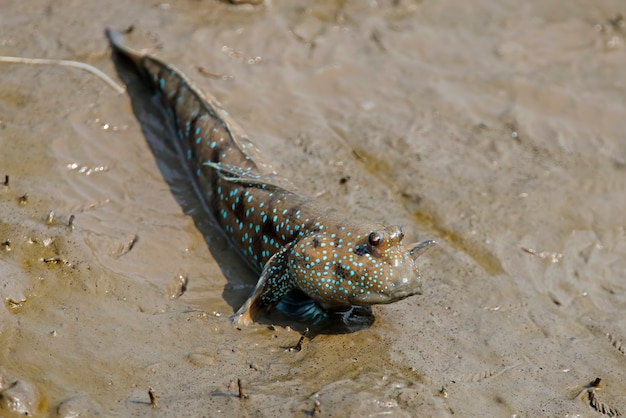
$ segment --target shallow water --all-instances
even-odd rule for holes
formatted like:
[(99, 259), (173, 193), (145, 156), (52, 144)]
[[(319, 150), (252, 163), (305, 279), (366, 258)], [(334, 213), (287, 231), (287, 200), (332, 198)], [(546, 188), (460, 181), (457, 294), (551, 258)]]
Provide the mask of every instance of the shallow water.
[[(216, 95), (268, 158), (302, 190), (351, 214), (405, 226), (408, 241), (433, 238), (440, 244), (423, 257), (424, 294), (387, 306), (374, 307), (375, 323), (351, 334), (323, 332), (305, 340), (300, 351), (288, 350), (299, 341), (301, 327), (275, 314), (244, 330), (234, 330), (227, 318), (250, 293), (256, 279), (205, 216), (168, 143), (168, 131), (146, 93), (140, 107), (89, 74), (73, 69), (0, 63), (0, 176), (9, 175), (9, 186), (0, 186), (0, 357), (0, 411), (7, 416), (20, 407), (36, 416), (146, 416), (310, 416), (317, 407), (321, 416), (592, 416), (626, 411), (626, 317), (626, 136), (626, 85), (622, 2), (473, 1), (471, 6), (449, 1), (276, 1), (257, 7), (188, 0), (175, 3), (45, 1), (6, 4), (0, 17), (0, 55), (81, 60), (90, 63), (118, 79), (103, 33), (105, 27), (135, 27), (128, 44), (153, 50)], [(188, 278), (186, 292), (174, 299), (180, 275)], [(151, 412), (147, 388), (158, 394), (158, 410)], [(248, 399), (238, 398), (238, 378)]]

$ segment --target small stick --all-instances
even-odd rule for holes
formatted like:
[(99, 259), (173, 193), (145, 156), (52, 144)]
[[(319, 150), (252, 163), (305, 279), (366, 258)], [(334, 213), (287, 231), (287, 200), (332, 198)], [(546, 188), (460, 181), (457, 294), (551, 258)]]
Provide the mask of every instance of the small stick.
[(158, 399), (155, 390), (151, 387), (148, 388), (148, 393), (150, 401), (150, 404), (152, 408), (157, 408), (158, 406)]
[(9, 175), (5, 175), (4, 186), (8, 187), (9, 185)]
[(199, 66), (196, 69), (201, 75), (215, 79), (218, 79), (226, 81), (230, 78), (232, 78), (232, 76), (214, 73), (210, 72), (203, 67)]
[(248, 395), (244, 393), (242, 382), (240, 378), (237, 379), (238, 393), (238, 397), (241, 399), (247, 399), (248, 397)]
[(309, 328), (307, 327), (301, 336), (296, 346), (296, 350), (299, 351), (303, 350), (302, 349), (302, 345), (306, 337), (308, 336), (309, 332)]
[(309, 328), (307, 327), (303, 333), (301, 335), (299, 340), (296, 345), (288, 348), (289, 351), (296, 351), (300, 352), (302, 349), (302, 345), (304, 341), (304, 339), (308, 336), (309, 332)]
[(46, 224), (51, 225), (54, 223), (55, 218), (55, 214), (54, 210), (51, 210), (48, 215), (45, 222)]
[(75, 215), (71, 214), (68, 220), (67, 227), (73, 230), (74, 229), (74, 225)]
[(321, 415), (321, 404), (319, 400), (317, 399), (314, 400), (314, 405), (313, 409), (311, 413), (311, 416), (318, 416), (320, 413)]
[(14, 63), (36, 65), (53, 65), (64, 66), (82, 69), (94, 75), (104, 81), (118, 93), (123, 94), (126, 90), (117, 84), (116, 82), (103, 72), (95, 67), (85, 63), (76, 61), (51, 59), (43, 59), (29, 58), (5, 56), (0, 56), (0, 62)]

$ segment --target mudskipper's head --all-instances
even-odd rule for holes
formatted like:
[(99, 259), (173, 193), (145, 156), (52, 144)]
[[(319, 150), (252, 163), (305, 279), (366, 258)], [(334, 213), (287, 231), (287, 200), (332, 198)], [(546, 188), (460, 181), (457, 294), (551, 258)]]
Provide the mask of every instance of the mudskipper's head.
[(359, 262), (365, 269), (361, 271), (362, 276), (358, 282), (359, 291), (351, 298), (351, 303), (357, 305), (367, 305), (391, 303), (422, 292), (422, 281), (416, 260), (418, 256), (436, 242), (431, 240), (404, 246), (401, 241), (405, 237), (401, 227), (392, 226), (380, 231), (372, 231), (367, 238), (367, 242), (361, 243), (355, 251)]
[(426, 241), (405, 246), (401, 242), (405, 234), (398, 225), (360, 235), (345, 233), (345, 237), (340, 238), (334, 234), (317, 233), (308, 237), (296, 247), (290, 262), (290, 269), (297, 279), (297, 286), (310, 297), (326, 306), (369, 305), (391, 303), (422, 292), (422, 283), (416, 259), (424, 250), (432, 245), (435, 241)]

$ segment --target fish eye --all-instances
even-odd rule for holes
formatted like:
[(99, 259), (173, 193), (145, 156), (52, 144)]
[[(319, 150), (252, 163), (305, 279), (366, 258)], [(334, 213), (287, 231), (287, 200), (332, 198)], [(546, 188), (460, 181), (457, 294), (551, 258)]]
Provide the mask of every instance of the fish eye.
[(369, 236), (369, 244), (373, 246), (377, 246), (382, 242), (383, 238), (381, 234), (377, 231), (373, 231)]

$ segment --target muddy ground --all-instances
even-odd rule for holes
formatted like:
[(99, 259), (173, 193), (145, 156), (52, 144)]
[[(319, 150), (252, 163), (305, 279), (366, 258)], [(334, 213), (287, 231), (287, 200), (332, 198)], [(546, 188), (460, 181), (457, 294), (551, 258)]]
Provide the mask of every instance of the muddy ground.
[[(225, 4), (206, 0), (153, 1), (4, 0), (0, 20), (0, 55), (84, 61), (129, 84), (129, 94), (120, 94), (94, 76), (73, 68), (0, 63), (0, 326), (0, 416), (14, 416), (247, 416), (615, 416), (626, 411), (626, 66), (624, 6), (622, 0), (574, 1), (318, 1), (274, 0), (259, 6)], [(257, 280), (206, 217), (172, 151), (169, 132), (151, 98), (129, 74), (117, 74), (103, 31), (108, 25), (118, 29), (135, 28), (126, 41), (136, 47), (149, 49), (186, 72), (199, 86), (214, 93), (273, 163), (303, 191), (348, 213), (406, 227), (408, 241), (434, 238), (440, 244), (421, 259), (425, 294), (373, 310), (374, 322), (355, 329), (336, 327), (313, 333), (294, 351), (304, 327), (274, 313), (244, 330), (234, 329), (228, 318), (246, 298)], [(158, 396), (156, 409), (150, 405), (148, 387)]]

